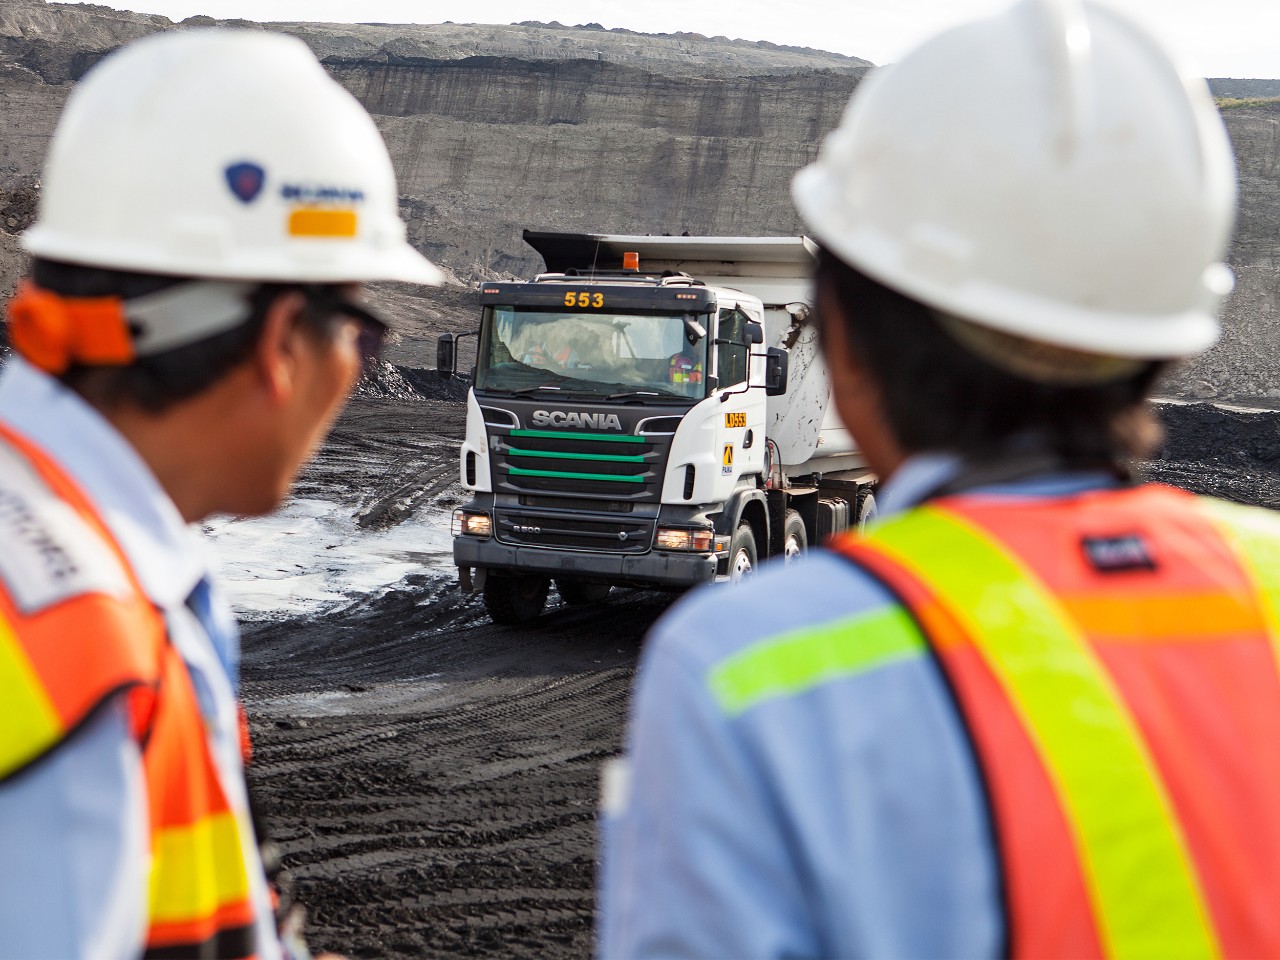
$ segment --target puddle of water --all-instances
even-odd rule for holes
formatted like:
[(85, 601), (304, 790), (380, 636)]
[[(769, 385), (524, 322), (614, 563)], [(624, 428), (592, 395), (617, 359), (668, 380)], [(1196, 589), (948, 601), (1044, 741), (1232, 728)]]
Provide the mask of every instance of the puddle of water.
[(319, 499), (296, 499), (272, 515), (256, 518), (216, 517), (203, 525), (221, 582), (237, 614), (248, 619), (315, 614), (359, 596), (379, 595), (413, 573), (453, 573), (449, 515), (443, 511), (427, 511), (389, 530), (373, 532), (360, 529), (346, 507)]

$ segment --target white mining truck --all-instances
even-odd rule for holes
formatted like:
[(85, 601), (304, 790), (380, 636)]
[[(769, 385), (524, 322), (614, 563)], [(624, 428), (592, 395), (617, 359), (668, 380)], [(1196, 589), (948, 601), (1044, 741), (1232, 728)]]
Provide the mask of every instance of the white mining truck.
[[(454, 555), (464, 590), (481, 588), (492, 620), (511, 625), (540, 615), (553, 579), (567, 604), (601, 600), (613, 585), (679, 589), (716, 579), (739, 580), (768, 555), (797, 556), (807, 545), (867, 519), (874, 510), (874, 478), (835, 413), (806, 302), (816, 248), (808, 238), (663, 237), (524, 232), (524, 238), (545, 260), (547, 271), (529, 282), (483, 283), (481, 320), (478, 335), (461, 462), (461, 481), (474, 498), (453, 515)], [(438, 343), (438, 369), (446, 378), (456, 371), (458, 335), (446, 334)]]

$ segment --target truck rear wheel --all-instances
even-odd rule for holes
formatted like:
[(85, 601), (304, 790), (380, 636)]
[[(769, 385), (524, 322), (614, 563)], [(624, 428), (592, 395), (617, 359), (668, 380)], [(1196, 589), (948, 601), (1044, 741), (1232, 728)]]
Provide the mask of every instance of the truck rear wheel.
[(737, 528), (730, 543), (727, 565), (727, 572), (730, 583), (738, 583), (751, 576), (758, 562), (758, 553), (754, 533), (749, 523), (743, 521)]
[(612, 589), (610, 584), (568, 579), (557, 579), (556, 584), (559, 595), (567, 605), (581, 605), (605, 600)]
[(798, 511), (789, 509), (786, 513), (784, 522), (782, 555), (785, 563), (791, 563), (799, 559), (807, 549), (807, 532), (802, 517)]
[(486, 608), (493, 622), (502, 625), (514, 625), (531, 621), (540, 615), (545, 605), (550, 585), (549, 578), (533, 575), (513, 575), (490, 573), (486, 579), (484, 589), (484, 600)]

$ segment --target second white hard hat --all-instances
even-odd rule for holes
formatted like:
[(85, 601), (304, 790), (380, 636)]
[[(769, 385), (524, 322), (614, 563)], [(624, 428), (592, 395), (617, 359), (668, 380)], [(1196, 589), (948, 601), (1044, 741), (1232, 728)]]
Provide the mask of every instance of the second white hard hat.
[(443, 279), (440, 271), (407, 243), (392, 163), (374, 121), (353, 97), (328, 76), (306, 45), (292, 37), (252, 30), (180, 30), (153, 35), (117, 51), (87, 73), (70, 96), (51, 143), (38, 218), (22, 241), (27, 252), (49, 259), (130, 271), (233, 280), (335, 283), (391, 279), (433, 284)]
[(1003, 332), (1068, 348), (1117, 356), (1158, 359), (1195, 354), (1218, 338), (1217, 308), (1233, 282), (1223, 262), (1234, 214), (1235, 180), (1232, 149), (1204, 81), (1184, 79), (1169, 56), (1143, 31), (1108, 9), (1074, 0), (1023, 0), (1001, 16), (945, 31), (891, 66), (873, 71), (855, 93), (838, 128), (825, 140), (817, 161), (797, 174), (791, 190), (799, 212), (825, 247), (862, 272), (942, 312)]

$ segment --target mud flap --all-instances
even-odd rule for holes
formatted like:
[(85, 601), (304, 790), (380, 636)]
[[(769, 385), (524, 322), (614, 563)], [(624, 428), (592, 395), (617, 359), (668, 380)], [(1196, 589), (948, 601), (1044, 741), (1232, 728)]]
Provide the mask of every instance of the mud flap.
[(471, 567), (459, 566), (458, 571), (460, 588), (462, 592), (469, 594), (483, 589), (487, 578), (487, 568), (477, 568), (473, 579)]

